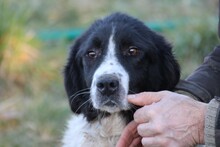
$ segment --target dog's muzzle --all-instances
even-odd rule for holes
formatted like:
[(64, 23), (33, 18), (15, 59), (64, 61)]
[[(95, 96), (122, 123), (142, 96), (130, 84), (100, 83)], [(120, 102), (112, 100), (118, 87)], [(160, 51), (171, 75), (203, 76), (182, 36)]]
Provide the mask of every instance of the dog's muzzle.
[(92, 93), (91, 97), (94, 107), (98, 109), (110, 112), (115, 112), (127, 109), (129, 104), (128, 103), (126, 98), (127, 92), (124, 87), (122, 80), (120, 77), (120, 75), (114, 74), (106, 74), (99, 76), (94, 82), (94, 86), (91, 88), (92, 90), (91, 94)]

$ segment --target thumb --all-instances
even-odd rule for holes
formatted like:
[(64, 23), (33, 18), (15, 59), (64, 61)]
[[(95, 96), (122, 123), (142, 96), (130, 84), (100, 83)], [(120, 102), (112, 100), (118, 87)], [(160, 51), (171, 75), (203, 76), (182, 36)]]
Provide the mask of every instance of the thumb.
[(161, 100), (164, 96), (164, 94), (163, 94), (164, 92), (141, 92), (143, 93), (128, 95), (128, 102), (129, 102), (136, 105), (141, 106), (149, 105), (155, 102), (157, 102)]
[(122, 133), (120, 137), (118, 142), (117, 143), (116, 147), (126, 147), (130, 146), (135, 139), (139, 137), (138, 133), (137, 132), (137, 128), (138, 124), (134, 121), (131, 121), (125, 128)]

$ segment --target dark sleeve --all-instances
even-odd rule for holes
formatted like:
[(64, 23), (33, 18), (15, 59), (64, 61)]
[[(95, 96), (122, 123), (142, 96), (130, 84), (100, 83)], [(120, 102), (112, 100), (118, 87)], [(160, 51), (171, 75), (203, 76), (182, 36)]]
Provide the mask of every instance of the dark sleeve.
[(219, 96), (220, 98), (220, 46), (217, 46), (204, 60), (203, 64), (197, 69), (189, 76), (186, 79), (179, 82), (176, 87), (176, 90), (180, 90), (185, 91), (195, 96), (200, 101), (208, 103), (210, 100), (214, 98), (214, 96)]

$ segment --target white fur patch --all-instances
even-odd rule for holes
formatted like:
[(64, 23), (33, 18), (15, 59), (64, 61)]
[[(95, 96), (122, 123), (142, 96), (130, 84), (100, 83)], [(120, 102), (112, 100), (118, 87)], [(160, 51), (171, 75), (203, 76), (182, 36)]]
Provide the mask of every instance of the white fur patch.
[(87, 120), (82, 116), (84, 115), (75, 115), (69, 120), (66, 132), (65, 131), (64, 137), (62, 141), (63, 145), (62, 147), (114, 147), (116, 144), (120, 136), (123, 129), (126, 125), (124, 119), (116, 113), (108, 117), (106, 117), (100, 120), (101, 121), (87, 122)]
[[(115, 112), (120, 111), (120, 109), (126, 110), (129, 109), (129, 103), (127, 102), (126, 95), (128, 94), (129, 84), (129, 78), (128, 74), (119, 62), (116, 56), (116, 48), (115, 43), (113, 39), (113, 34), (114, 34), (113, 32), (109, 39), (109, 42), (106, 56), (105, 56), (103, 61), (102, 63), (97, 69), (94, 74), (92, 83), (91, 88), (91, 99), (93, 103), (93, 106), (97, 109), (101, 109), (110, 112)], [(99, 108), (98, 104), (97, 89), (96, 84), (99, 78), (100, 77), (107, 74), (111, 74), (117, 76), (117, 78), (118, 78), (123, 90), (122, 90), (120, 94), (122, 96), (118, 99), (120, 99), (122, 106), (122, 108), (118, 108), (112, 107), (114, 108), (108, 107)]]

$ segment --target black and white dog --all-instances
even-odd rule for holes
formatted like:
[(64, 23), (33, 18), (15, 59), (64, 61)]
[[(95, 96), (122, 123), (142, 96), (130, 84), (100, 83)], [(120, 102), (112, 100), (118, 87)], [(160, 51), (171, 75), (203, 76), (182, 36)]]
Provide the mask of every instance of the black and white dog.
[(64, 79), (66, 91), (68, 95), (71, 109), (76, 114), (69, 121), (67, 130), (64, 135), (63, 142), (63, 147), (111, 147), (115, 146), (123, 129), (133, 118), (133, 114), (137, 107), (128, 103), (126, 96), (131, 93), (137, 93), (147, 91), (172, 90), (179, 80), (180, 75), (179, 66), (172, 53), (171, 46), (167, 43), (163, 37), (152, 31), (141, 22), (136, 19), (121, 13), (116, 13), (97, 21), (75, 42), (70, 51), (68, 60), (64, 70)]

